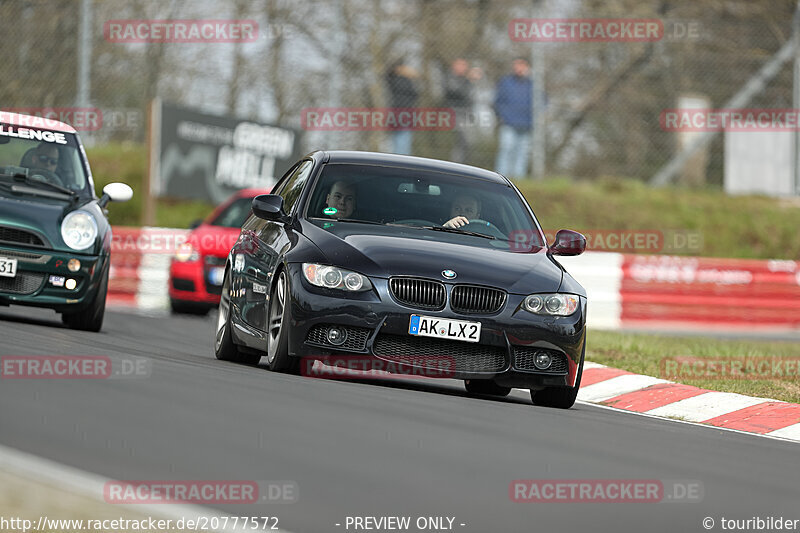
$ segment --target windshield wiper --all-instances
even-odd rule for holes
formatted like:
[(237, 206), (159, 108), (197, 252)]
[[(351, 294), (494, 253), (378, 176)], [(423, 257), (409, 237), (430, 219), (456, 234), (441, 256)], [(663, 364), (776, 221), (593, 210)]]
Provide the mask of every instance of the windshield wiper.
[(375, 225), (384, 225), (383, 223), (374, 221), (363, 220), (359, 219), (343, 218), (334, 218), (329, 220), (331, 221), (357, 223)]
[(422, 228), (431, 230), (435, 231), (439, 231), (459, 234), (480, 237), (491, 240), (496, 240), (496, 237), (489, 235), (463, 230), (453, 228), (449, 228), (441, 226), (422, 226)]
[(17, 181), (22, 181), (28, 184), (44, 185), (54, 190), (61, 192), (70, 196), (74, 196), (78, 193), (72, 190), (62, 186), (45, 181), (37, 180), (32, 179), (31, 177), (25, 174), (21, 173), (13, 174), (13, 178)]

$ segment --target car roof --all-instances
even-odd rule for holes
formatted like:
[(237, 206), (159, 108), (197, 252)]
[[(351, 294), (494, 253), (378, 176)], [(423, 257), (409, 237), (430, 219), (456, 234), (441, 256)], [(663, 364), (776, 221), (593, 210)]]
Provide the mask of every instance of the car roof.
[(63, 122), (53, 119), (33, 115), (29, 115), (4, 111), (0, 111), (0, 123), (22, 127), (26, 127), (56, 131), (64, 133), (70, 133), (74, 134), (78, 132), (71, 126)]
[(319, 152), (326, 162), (335, 163), (363, 164), (420, 169), (464, 175), (469, 177), (482, 179), (508, 185), (509, 180), (497, 172), (492, 171), (464, 164), (434, 159), (412, 156), (375, 152), (359, 151), (333, 150)]
[(253, 197), (258, 196), (264, 194), (270, 194), (270, 188), (246, 188), (238, 191), (230, 198)]

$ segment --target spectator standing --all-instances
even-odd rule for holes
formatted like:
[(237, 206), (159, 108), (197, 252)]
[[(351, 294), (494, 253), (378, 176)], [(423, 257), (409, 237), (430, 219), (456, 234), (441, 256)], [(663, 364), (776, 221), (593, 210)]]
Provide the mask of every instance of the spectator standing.
[[(389, 102), (391, 108), (412, 108), (416, 106), (419, 94), (415, 80), (419, 77), (417, 71), (402, 60), (394, 63), (388, 72), (386, 78), (387, 87), (389, 92)], [(407, 155), (411, 154), (413, 137), (412, 129), (403, 129), (399, 126), (390, 133), (391, 141), (391, 149), (392, 153)]]
[(456, 123), (454, 127), (455, 137), (451, 155), (453, 161), (464, 163), (469, 152), (471, 142), (468, 129), (468, 122), (469, 114), (473, 107), (473, 83), (482, 78), (482, 71), (476, 67), (470, 68), (468, 62), (462, 58), (456, 58), (451, 64), (450, 70), (445, 80), (445, 87), (444, 106), (453, 109), (455, 113)]
[(517, 57), (512, 62), (512, 73), (502, 77), (497, 85), (494, 103), (494, 107), (499, 123), (498, 148), (495, 167), (496, 171), (506, 176), (518, 178), (527, 176), (529, 157), (531, 149), (532, 117), (532, 100), (533, 82), (530, 76), (530, 63), (524, 57)]

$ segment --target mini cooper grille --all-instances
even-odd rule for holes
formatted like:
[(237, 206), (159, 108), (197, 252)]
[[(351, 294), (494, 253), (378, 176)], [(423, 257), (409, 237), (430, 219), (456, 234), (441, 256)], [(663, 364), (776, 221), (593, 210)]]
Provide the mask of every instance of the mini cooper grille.
[(371, 330), (367, 328), (338, 326), (346, 332), (346, 338), (344, 343), (338, 346), (330, 343), (327, 339), (327, 335), (328, 329), (333, 325), (329, 324), (314, 325), (309, 331), (306, 338), (307, 343), (329, 347), (332, 349), (351, 351), (364, 351), (366, 348), (366, 344)]
[(38, 290), (42, 285), (45, 279), (45, 275), (41, 273), (31, 272), (18, 272), (14, 278), (0, 277), (0, 292), (19, 294), (31, 294)]
[(16, 258), (29, 263), (41, 263), (39, 264), (47, 263), (53, 257), (49, 255), (38, 254), (2, 249), (0, 249), (0, 257), (5, 257)]
[[(375, 342), (374, 349), (375, 355), (386, 360), (418, 366), (441, 369), (442, 362), (448, 363), (447, 370), (455, 367), (454, 372), (475, 373), (485, 373), (500, 372), (506, 368), (506, 349), (501, 347), (456, 341), (410, 336), (383, 334), (379, 334)], [(427, 359), (430, 364), (425, 364)]]
[[(568, 370), (568, 366), (565, 354), (556, 351), (524, 346), (513, 346), (514, 358), (514, 367), (519, 370), (526, 371), (551, 373), (552, 374), (566, 374)], [(545, 370), (540, 370), (535, 367), (534, 362), (535, 353), (544, 351), (550, 354), (552, 358), (551, 366)]]
[(19, 229), (0, 226), (0, 242), (24, 244), (25, 245), (40, 247), (45, 247), (44, 243), (40, 237), (34, 233)]
[(414, 278), (392, 278), (389, 283), (392, 294), (400, 303), (413, 307), (429, 310), (434, 310), (443, 308), (445, 303), (446, 295), (446, 291), (444, 285), (437, 281)]
[(454, 287), (451, 293), (450, 304), (451, 309), (456, 312), (469, 314), (480, 313), (494, 313), (499, 311), (505, 303), (506, 299), (506, 293), (502, 290), (485, 287), (463, 285), (459, 285)]

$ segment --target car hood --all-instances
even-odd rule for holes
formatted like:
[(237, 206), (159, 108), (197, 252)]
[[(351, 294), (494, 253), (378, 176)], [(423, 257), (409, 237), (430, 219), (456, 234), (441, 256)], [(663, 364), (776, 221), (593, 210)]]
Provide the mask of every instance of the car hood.
[[(326, 230), (308, 222), (303, 222), (303, 233), (312, 240), (325, 255), (330, 264), (357, 271), (368, 276), (385, 278), (398, 275), (416, 276), (447, 281), (442, 274), (442, 270), (453, 270), (458, 275), (451, 282), (496, 286), (511, 293), (526, 294), (533, 292), (556, 292), (561, 284), (563, 271), (543, 250), (535, 253), (513, 253), (506, 250), (486, 248), (465, 244), (442, 241), (442, 234), (419, 229), (394, 228), (343, 223), (338, 223)], [(465, 241), (476, 238), (464, 237)]]
[(58, 249), (71, 251), (63, 242), (60, 232), (60, 225), (64, 217), (71, 209), (67, 208), (68, 204), (64, 201), (44, 200), (32, 197), (20, 198), (11, 198), (0, 196), (0, 225), (10, 227), (35, 233), (45, 238), (54, 249)]

